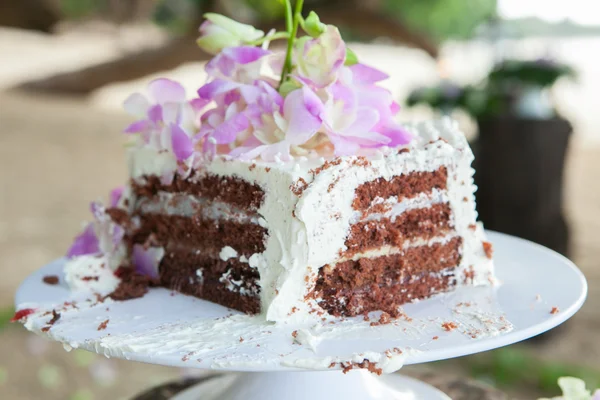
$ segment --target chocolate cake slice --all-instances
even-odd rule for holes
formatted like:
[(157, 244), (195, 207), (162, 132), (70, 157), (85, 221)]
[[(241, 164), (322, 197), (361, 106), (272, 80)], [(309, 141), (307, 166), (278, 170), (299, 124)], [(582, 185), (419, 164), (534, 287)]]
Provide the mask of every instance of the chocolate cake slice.
[[(356, 316), (378, 310), (393, 318), (401, 314), (400, 305), (467, 285), (486, 285), (494, 282), (491, 248), (476, 220), (471, 148), (454, 122), (448, 119), (403, 126), (395, 118), (400, 109), (390, 92), (377, 84), (387, 77), (383, 72), (357, 61), (334, 26), (322, 24), (314, 14), (299, 26), (309, 35), (296, 39), (296, 32), (268, 34), (220, 16), (208, 14), (198, 43), (216, 56), (206, 64), (207, 81), (197, 91), (197, 96), (189, 99), (182, 85), (163, 77), (149, 83), (148, 97), (136, 92), (125, 101), (125, 109), (138, 118), (125, 131), (132, 139), (128, 147), (129, 180), (123, 191), (113, 191), (109, 208), (93, 203), (94, 222), (79, 236), (68, 254), (64, 280), (75, 290), (111, 291), (114, 300), (143, 296), (150, 288), (160, 286), (250, 314), (260, 314), (266, 321), (287, 322)], [(267, 48), (270, 40), (287, 39), (285, 58)]]

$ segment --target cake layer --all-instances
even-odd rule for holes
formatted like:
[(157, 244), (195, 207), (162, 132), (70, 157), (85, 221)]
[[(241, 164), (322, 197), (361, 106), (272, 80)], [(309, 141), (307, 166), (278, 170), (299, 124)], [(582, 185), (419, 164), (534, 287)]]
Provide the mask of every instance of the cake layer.
[(396, 317), (399, 313), (398, 307), (407, 302), (428, 297), (455, 284), (454, 269), (461, 261), (460, 251), (462, 240), (459, 236), (444, 243), (437, 243), (409, 248), (401, 253), (373, 258), (364, 258), (342, 262), (332, 266), (328, 265), (320, 268), (315, 288), (310, 296), (317, 299), (319, 305), (330, 314), (337, 316), (353, 316), (372, 311), (382, 310)]
[(254, 314), (260, 312), (260, 298), (259, 275), (258, 271), (247, 264), (231, 259), (226, 261), (204, 257), (187, 251), (175, 253), (173, 257), (166, 255), (161, 262), (159, 267), (160, 279), (161, 284), (171, 289), (200, 298), (217, 303), (224, 306), (244, 312)]
[(143, 197), (137, 198), (134, 209), (139, 213), (148, 214), (154, 214), (152, 213), (185, 216), (192, 217), (190, 216), (198, 215), (205, 219), (210, 219), (233, 220), (237, 222), (259, 224), (262, 222), (258, 212), (240, 208), (231, 204), (192, 195), (180, 193), (174, 193), (160, 192), (151, 198)]
[(411, 209), (393, 218), (382, 218), (378, 220), (367, 220), (351, 225), (349, 234), (345, 243), (347, 249), (342, 256), (348, 256), (382, 246), (389, 245), (400, 247), (408, 240), (418, 238), (427, 239), (448, 234), (451, 229), (451, 206), (447, 203), (434, 204), (430, 207)]
[(248, 257), (256, 253), (262, 253), (265, 249), (265, 240), (267, 236), (267, 229), (259, 225), (241, 223), (231, 220), (223, 220), (205, 219), (197, 215), (190, 217), (176, 215), (154, 214), (140, 214), (140, 226), (129, 239), (131, 243), (144, 244), (149, 238), (157, 245), (166, 246), (166, 252), (169, 253), (169, 244), (184, 244), (199, 250), (205, 254), (218, 255), (224, 246), (230, 246), (239, 253)]
[(185, 179), (176, 174), (171, 184), (166, 184), (162, 183), (160, 177), (152, 175), (145, 175), (137, 179), (132, 179), (130, 183), (133, 193), (138, 196), (151, 198), (160, 192), (175, 193), (184, 193), (219, 201), (237, 206), (244, 209), (255, 210), (261, 206), (264, 200), (265, 193), (260, 187), (245, 180), (234, 177), (225, 177), (209, 174), (187, 177)]
[(445, 190), (447, 185), (447, 168), (443, 166), (434, 171), (428, 172), (423, 171), (394, 176), (392, 179), (388, 180), (381, 178), (361, 184), (355, 189), (355, 197), (351, 206), (356, 210), (365, 210), (372, 204), (373, 200), (380, 198), (385, 199), (394, 196), (400, 201), (405, 198), (411, 198), (421, 193), (431, 193), (434, 189)]

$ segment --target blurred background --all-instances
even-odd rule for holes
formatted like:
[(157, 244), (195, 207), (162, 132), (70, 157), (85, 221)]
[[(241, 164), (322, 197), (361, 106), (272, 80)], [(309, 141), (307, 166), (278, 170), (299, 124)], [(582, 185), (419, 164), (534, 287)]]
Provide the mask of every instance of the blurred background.
[[(424, 119), (447, 114), (457, 118), (468, 135), (476, 156), (479, 214), (487, 227), (533, 240), (567, 255), (584, 271), (591, 285), (587, 304), (570, 322), (548, 334), (511, 347), (463, 358), (404, 369), (406, 373), (430, 372), (480, 380), (517, 399), (533, 399), (543, 395), (558, 395), (556, 379), (564, 374), (584, 378), (590, 387), (600, 387), (600, 239), (600, 100), (600, 2), (589, 0), (305, 0), (305, 11), (315, 10), (324, 22), (337, 25), (360, 59), (392, 75), (385, 84), (403, 106), (403, 120)], [(32, 271), (63, 254), (88, 214), (88, 201), (104, 197), (111, 188), (126, 181), (126, 169), (120, 132), (129, 120), (120, 107), (127, 94), (143, 89), (148, 81), (160, 75), (180, 80), (191, 93), (204, 81), (203, 64), (209, 57), (194, 45), (203, 12), (220, 12), (265, 30), (282, 25), (283, 6), (275, 0), (0, 0), (0, 283), (0, 399), (129, 399), (149, 387), (198, 372), (109, 360), (83, 351), (65, 352), (60, 345), (49, 343), (8, 322), (14, 311), (12, 301), (17, 285)]]

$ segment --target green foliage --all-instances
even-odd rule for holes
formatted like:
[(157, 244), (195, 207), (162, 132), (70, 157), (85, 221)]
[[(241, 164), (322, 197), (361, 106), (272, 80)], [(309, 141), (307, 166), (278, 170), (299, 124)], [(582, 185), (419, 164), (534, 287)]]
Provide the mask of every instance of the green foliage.
[(487, 19), (496, 13), (496, 0), (384, 0), (384, 11), (393, 15), (402, 20), (410, 27), (419, 31), (427, 33), (439, 40), (450, 38), (468, 38), (472, 36), (474, 29)]
[(60, 5), (61, 11), (67, 18), (72, 19), (76, 19), (88, 16), (108, 6), (106, 0), (61, 0)]
[(285, 11), (284, 0), (244, 0), (246, 4), (254, 10), (260, 16), (262, 20), (269, 21), (275, 20), (283, 18)]
[[(600, 371), (584, 367), (577, 366), (554, 362), (546, 362), (529, 355), (517, 346), (503, 348), (467, 358), (464, 362), (468, 367), (472, 376), (477, 379), (487, 382), (502, 388), (536, 387), (548, 395), (556, 395), (559, 390), (557, 384), (558, 378), (565, 376), (577, 377), (585, 381), (588, 388), (595, 388), (600, 386)], [(445, 361), (438, 364), (451, 363), (456, 361)]]
[(462, 87), (445, 82), (437, 86), (417, 89), (410, 94), (407, 100), (407, 106), (413, 106), (419, 104), (426, 104), (445, 113), (458, 108), (465, 111), (476, 118), (509, 114), (514, 103), (527, 88), (536, 87), (541, 89), (553, 86), (560, 77), (576, 77), (573, 69), (567, 65), (557, 63), (546, 60), (531, 61), (513, 60), (505, 60), (494, 67), (485, 80), (475, 85), (469, 85)]
[(15, 311), (13, 307), (12, 306), (0, 309), (0, 331), (6, 327), (7, 327), (10, 322), (10, 320), (14, 315)]
[(196, 28), (191, 26), (196, 20), (198, 15), (202, 14), (207, 2), (206, 0), (158, 0), (154, 10), (152, 20), (159, 25), (164, 27), (174, 33), (181, 34)]

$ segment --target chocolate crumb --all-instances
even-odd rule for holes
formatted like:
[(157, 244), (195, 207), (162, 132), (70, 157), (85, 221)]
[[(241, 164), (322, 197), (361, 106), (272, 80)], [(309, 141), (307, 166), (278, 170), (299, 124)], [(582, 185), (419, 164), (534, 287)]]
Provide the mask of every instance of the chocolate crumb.
[(98, 332), (99, 331), (106, 329), (107, 326), (109, 322), (109, 319), (106, 320), (99, 324), (99, 326), (97, 328)]
[(493, 252), (493, 247), (491, 243), (486, 241), (485, 241), (481, 244), (483, 244), (483, 247), (486, 257), (491, 260)]
[(446, 322), (442, 323), (442, 328), (446, 331), (451, 331), (457, 328), (459, 326), (454, 322)]
[(408, 148), (401, 148), (398, 152), (398, 154), (406, 153), (410, 152), (410, 149)]
[(437, 336), (435, 336), (431, 339), (433, 340), (437, 340), (440, 338)]
[(468, 228), (471, 230), (475, 231), (476, 230), (476, 226), (475, 224), (472, 224), (468, 225)]
[(61, 315), (62, 314), (58, 313), (54, 310), (52, 310), (52, 319), (48, 321), (49, 326), (50, 325), (53, 325), (60, 319)]
[(463, 202), (468, 202), (468, 198), (467, 197), (463, 197)]
[(240, 343), (244, 342), (244, 341), (243, 337), (240, 337), (239, 340)]
[(552, 308), (550, 312), (552, 314), (556, 314), (560, 312), (559, 308), (557, 307), (552, 307)]
[(50, 326), (46, 326), (40, 329), (42, 330), (40, 331), (44, 332), (48, 332), (50, 330)]
[(43, 277), (43, 282), (50, 285), (55, 285), (59, 283), (59, 279), (58, 276), (54, 275), (48, 275)]
[(290, 186), (290, 190), (296, 195), (299, 197), (301, 197), (304, 190), (308, 187), (308, 183), (302, 178), (299, 178), (295, 183)]
[(298, 332), (299, 331), (295, 330), (292, 332), (292, 337), (295, 338), (297, 338)]

